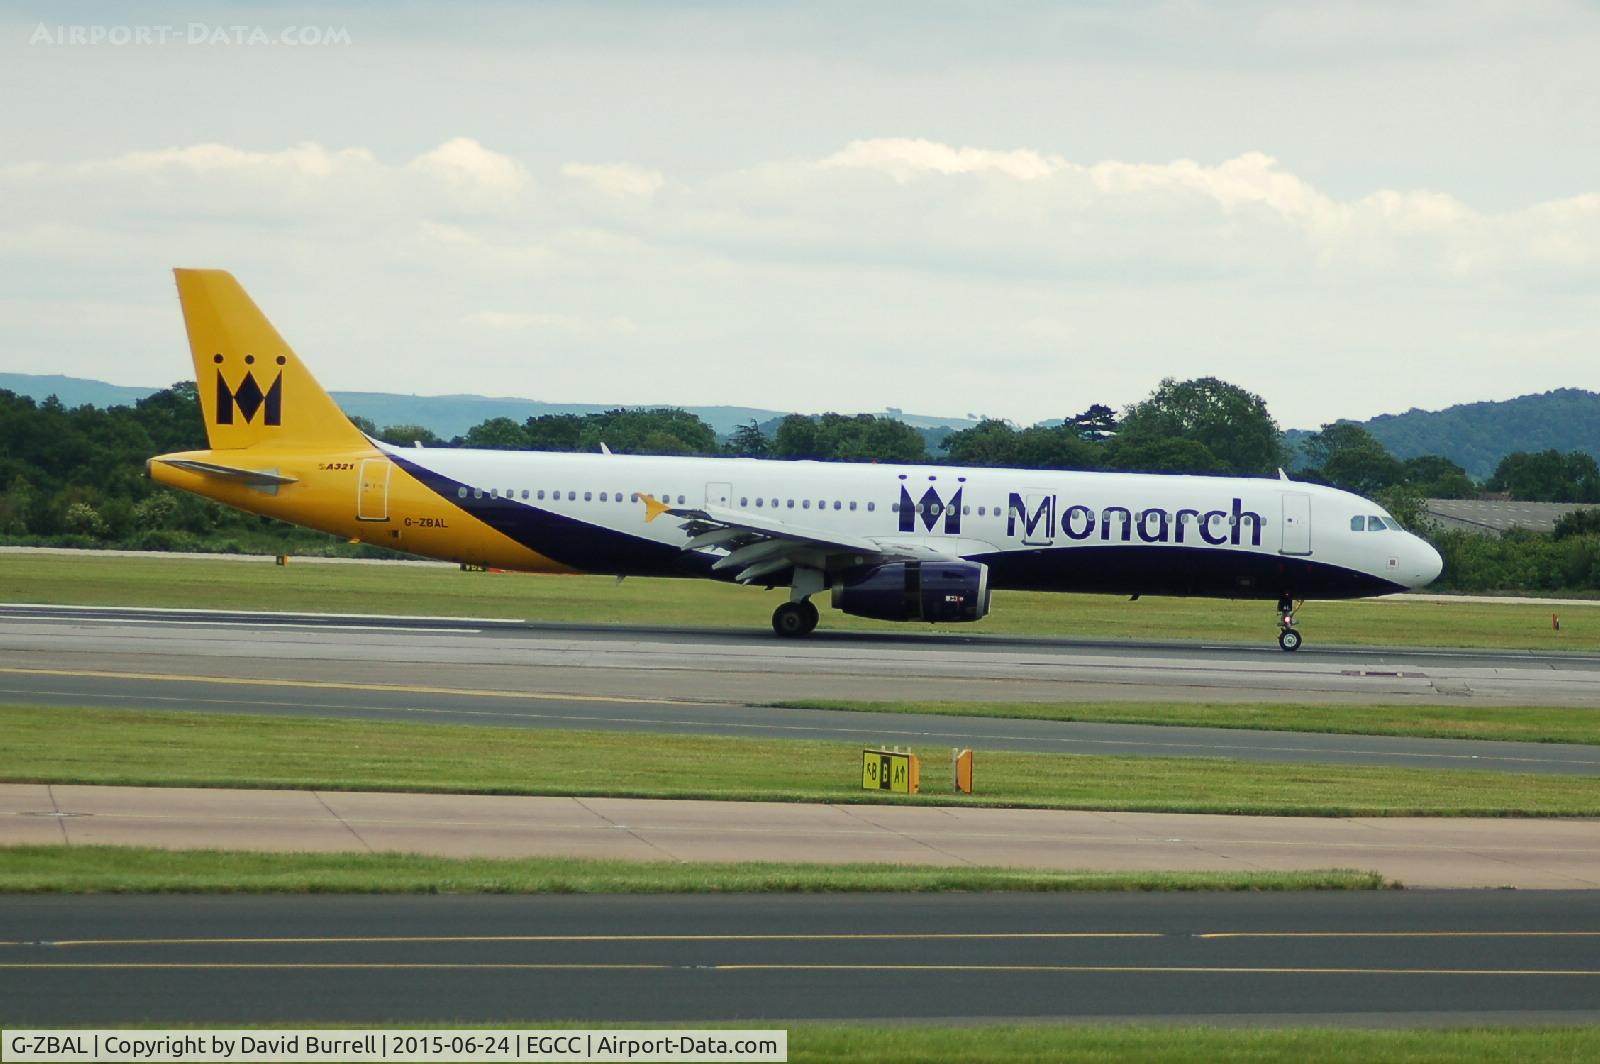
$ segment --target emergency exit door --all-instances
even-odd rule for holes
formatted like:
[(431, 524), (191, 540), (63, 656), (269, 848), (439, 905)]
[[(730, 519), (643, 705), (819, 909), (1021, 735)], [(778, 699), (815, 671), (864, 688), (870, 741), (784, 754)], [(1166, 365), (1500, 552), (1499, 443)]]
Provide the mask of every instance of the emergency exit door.
[(359, 468), (358, 485), (357, 518), (364, 521), (388, 521), (388, 497), (392, 466), (388, 459), (364, 459)]

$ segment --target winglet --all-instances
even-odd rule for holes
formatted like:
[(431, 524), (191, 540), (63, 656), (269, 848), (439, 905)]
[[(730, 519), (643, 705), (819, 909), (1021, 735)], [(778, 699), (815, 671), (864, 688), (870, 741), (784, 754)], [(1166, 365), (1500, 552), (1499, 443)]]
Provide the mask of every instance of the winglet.
[(660, 501), (648, 494), (644, 494), (640, 496), (646, 508), (646, 523), (652, 522), (658, 517), (669, 512), (671, 508), (669, 504)]

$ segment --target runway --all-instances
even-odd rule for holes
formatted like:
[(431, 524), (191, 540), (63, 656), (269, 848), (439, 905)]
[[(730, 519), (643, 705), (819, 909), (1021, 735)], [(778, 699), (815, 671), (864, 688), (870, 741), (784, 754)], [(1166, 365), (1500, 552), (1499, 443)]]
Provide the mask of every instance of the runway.
[[(0, 699), (25, 703), (317, 716), (543, 728), (568, 728), (962, 746), (979, 749), (1145, 756), (1223, 757), (1250, 760), (1600, 775), (1600, 747), (1585, 746), (785, 709), (759, 703), (795, 697), (1070, 700), (1102, 698), (1321, 699), (1336, 714), (1339, 701), (1481, 701), (1491, 683), (1509, 701), (1600, 700), (1600, 658), (1562, 655), (1302, 651), (1299, 655), (1175, 644), (1145, 646), (963, 637), (839, 635), (801, 646), (750, 633), (640, 629), (556, 629), (504, 622), (0, 606)], [(1470, 682), (1471, 695), (1440, 695)]]
[(905, 633), (818, 632), (803, 640), (781, 640), (766, 631), (619, 626), (540, 625), (513, 621), (0, 605), (0, 653), (29, 656), (31, 664), (72, 668), (91, 656), (102, 668), (404, 683), (422, 674), (438, 685), (625, 697), (754, 703), (804, 698), (985, 700), (1142, 699), (1453, 702), (1463, 698), (1490, 704), (1600, 705), (1600, 654), (1336, 647), (1284, 654), (1274, 646), (1147, 643)]
[(1377, 893), (1267, 895), (975, 895), (552, 897), (50, 897), (9, 899), (0, 910), (0, 991), (10, 1025), (48, 1025), (494, 1022), (543, 1019), (662, 1022), (762, 1020), (1124, 1020), (1242, 1024), (1458, 1025), (1597, 1022), (1600, 1013), (1600, 895), (1585, 893)]

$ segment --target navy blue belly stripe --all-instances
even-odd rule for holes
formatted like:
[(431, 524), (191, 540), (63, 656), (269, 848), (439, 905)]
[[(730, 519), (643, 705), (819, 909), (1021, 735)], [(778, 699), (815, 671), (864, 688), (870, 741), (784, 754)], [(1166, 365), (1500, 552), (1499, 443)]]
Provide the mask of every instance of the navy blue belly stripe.
[[(711, 558), (603, 526), (579, 520), (513, 499), (476, 494), (473, 488), (390, 451), (390, 459), (448, 502), (527, 548), (577, 570), (604, 574), (683, 576), (709, 575)], [(627, 512), (625, 503), (616, 507), (619, 513)], [(633, 511), (642, 514), (642, 506)]]
[(1040, 548), (1036, 550), (1001, 552), (971, 557), (990, 566), (990, 585), (995, 588), (1102, 592), (1106, 593), (1275, 599), (1285, 594), (1295, 598), (1335, 599), (1387, 594), (1405, 590), (1404, 586), (1363, 572), (1312, 560), (1228, 549), (1142, 544)]

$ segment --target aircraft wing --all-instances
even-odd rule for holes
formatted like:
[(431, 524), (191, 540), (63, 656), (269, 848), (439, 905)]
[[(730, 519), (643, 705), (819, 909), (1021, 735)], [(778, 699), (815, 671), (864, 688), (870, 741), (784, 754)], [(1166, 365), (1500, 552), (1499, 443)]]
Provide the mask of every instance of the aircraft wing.
[(736, 570), (736, 582), (752, 583), (792, 567), (806, 567), (823, 571), (900, 560), (949, 559), (953, 556), (919, 544), (884, 542), (839, 532), (811, 529), (773, 517), (715, 506), (692, 508), (670, 507), (646, 495), (647, 521), (663, 515), (681, 519), (681, 527), (690, 536), (683, 549), (689, 551), (727, 550), (712, 566), (713, 571)]

